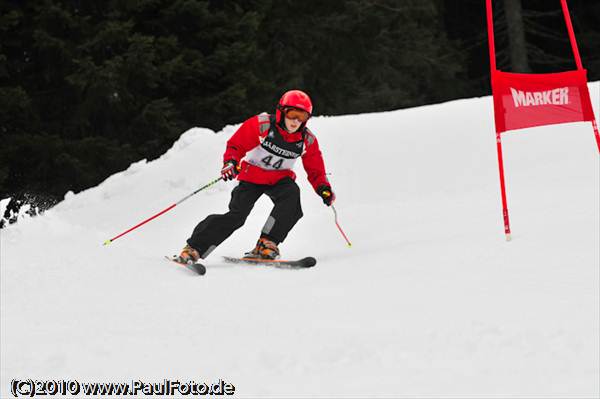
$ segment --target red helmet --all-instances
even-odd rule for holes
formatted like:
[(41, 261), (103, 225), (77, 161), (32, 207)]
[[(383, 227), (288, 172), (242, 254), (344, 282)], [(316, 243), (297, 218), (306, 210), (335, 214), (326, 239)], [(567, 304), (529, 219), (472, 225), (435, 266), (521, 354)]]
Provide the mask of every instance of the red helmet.
[(281, 110), (286, 107), (292, 107), (300, 109), (305, 111), (312, 115), (313, 106), (310, 98), (305, 92), (298, 90), (290, 90), (283, 94), (277, 106), (276, 113), (276, 121), (281, 124), (282, 120), (282, 115)]

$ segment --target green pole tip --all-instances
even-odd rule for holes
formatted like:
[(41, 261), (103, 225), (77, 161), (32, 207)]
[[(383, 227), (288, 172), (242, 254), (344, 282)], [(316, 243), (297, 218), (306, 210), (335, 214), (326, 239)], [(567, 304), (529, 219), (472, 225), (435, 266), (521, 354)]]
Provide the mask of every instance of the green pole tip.
[(109, 239), (110, 240), (106, 240), (103, 244), (104, 246), (108, 245), (113, 241)]

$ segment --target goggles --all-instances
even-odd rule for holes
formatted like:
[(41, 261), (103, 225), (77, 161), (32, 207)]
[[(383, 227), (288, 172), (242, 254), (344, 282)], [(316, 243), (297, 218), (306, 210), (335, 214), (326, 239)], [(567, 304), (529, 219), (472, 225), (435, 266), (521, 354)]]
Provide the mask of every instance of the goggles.
[(301, 122), (302, 123), (306, 122), (310, 117), (311, 115), (307, 112), (303, 110), (297, 108), (287, 107), (282, 110), (286, 118), (294, 120), (295, 119)]

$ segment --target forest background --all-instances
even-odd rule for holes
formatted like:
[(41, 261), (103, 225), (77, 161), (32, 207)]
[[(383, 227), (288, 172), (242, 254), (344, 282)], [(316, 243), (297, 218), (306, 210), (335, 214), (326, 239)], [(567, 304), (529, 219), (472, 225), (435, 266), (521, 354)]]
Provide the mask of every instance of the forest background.
[[(140, 0), (80, 1), (44, 0), (18, 1), (0, 0), (0, 199), (11, 197), (14, 202), (30, 202), (45, 210), (63, 198), (67, 191), (77, 192), (96, 185), (107, 177), (141, 159), (153, 159), (163, 154), (184, 131), (197, 125), (218, 131), (228, 124), (235, 124), (261, 112), (272, 112), (282, 92), (296, 87), (311, 94), (317, 115), (336, 115), (383, 111), (491, 94), (484, 0), (309, 0), (299, 1), (277, 0)], [(554, 72), (576, 69), (559, 0), (494, 0), (498, 68), (514, 72)], [(600, 1), (568, 0), (581, 57), (590, 81), (600, 80)], [(365, 140), (377, 139), (377, 131), (364, 131)], [(219, 165), (204, 165), (202, 159), (195, 159), (193, 165), (218, 169)], [(180, 173), (195, 173), (191, 168)]]

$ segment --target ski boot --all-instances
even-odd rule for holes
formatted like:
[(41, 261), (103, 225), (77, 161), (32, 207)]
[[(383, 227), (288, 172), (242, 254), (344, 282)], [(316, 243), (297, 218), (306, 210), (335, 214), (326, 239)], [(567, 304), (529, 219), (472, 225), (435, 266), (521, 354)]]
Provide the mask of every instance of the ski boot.
[(176, 256), (174, 260), (175, 260), (180, 263), (185, 264), (189, 264), (196, 263), (200, 258), (200, 254), (193, 248), (187, 244), (186, 244), (179, 255), (180, 256)]
[(258, 241), (254, 249), (244, 255), (245, 258), (255, 258), (268, 260), (272, 260), (279, 259), (280, 255), (279, 250), (276, 243), (262, 236)]

